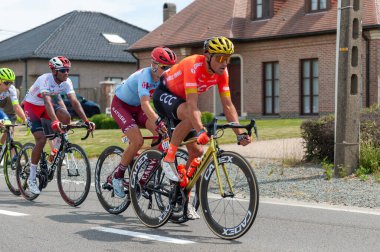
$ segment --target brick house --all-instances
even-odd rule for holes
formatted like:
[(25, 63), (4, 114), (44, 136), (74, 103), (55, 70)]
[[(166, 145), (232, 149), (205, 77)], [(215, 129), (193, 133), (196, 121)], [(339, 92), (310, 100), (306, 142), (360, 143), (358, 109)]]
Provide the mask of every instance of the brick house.
[[(316, 116), (335, 112), (335, 83), (337, 0), (195, 0), (192, 4), (170, 18), (159, 27), (132, 45), (128, 50), (136, 55), (141, 65), (149, 64), (149, 51), (156, 46), (165, 45), (174, 50), (180, 58), (202, 52), (203, 40), (213, 36), (222, 35), (231, 39), (235, 45), (235, 54), (229, 66), (231, 94), (240, 116), (255, 117), (269, 116), (280, 117), (293, 117)], [(363, 107), (379, 103), (380, 81), (379, 75), (380, 55), (380, 0), (367, 0), (362, 2), (363, 31), (362, 36), (362, 84), (361, 90)], [(200, 97), (200, 108), (218, 114), (222, 113), (217, 93), (211, 89)]]
[(20, 89), (20, 98), (23, 99), (27, 90), (41, 74), (49, 72), (48, 59), (58, 55), (63, 55), (69, 58), (72, 64), (69, 78), (73, 81), (74, 88), (83, 96), (100, 104), (104, 113), (106, 107), (104, 89), (99, 83), (103, 81), (112, 81), (117, 83), (126, 78), (136, 70), (137, 59), (125, 49), (149, 32), (147, 31), (99, 12), (77, 11), (72, 11), (49, 22), (25, 32), (0, 42), (0, 67), (7, 67), (13, 69), (16, 75), (15, 86)]

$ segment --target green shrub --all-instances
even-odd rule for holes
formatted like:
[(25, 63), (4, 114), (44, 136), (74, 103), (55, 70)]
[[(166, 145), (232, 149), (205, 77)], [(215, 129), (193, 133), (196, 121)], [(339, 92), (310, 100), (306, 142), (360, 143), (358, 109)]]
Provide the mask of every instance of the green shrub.
[(202, 124), (207, 124), (211, 123), (214, 117), (214, 114), (210, 112), (206, 111), (204, 112), (202, 112), (201, 116), (201, 120)]
[[(365, 174), (380, 173), (380, 110), (379, 106), (372, 106), (372, 107), (361, 110), (360, 119), (360, 166), (356, 172), (359, 177), (365, 177)], [(315, 120), (306, 120), (301, 125), (301, 135), (305, 142), (306, 148), (305, 159), (309, 161), (329, 162), (334, 163), (334, 140), (335, 120), (333, 115), (328, 115)]]
[(96, 124), (96, 128), (99, 129), (117, 129), (119, 128), (117, 124), (112, 117), (110, 117), (105, 114), (99, 114), (92, 116), (90, 119), (90, 121), (94, 122)]
[(304, 140), (306, 145), (305, 158), (308, 161), (320, 161), (325, 160), (329, 162), (334, 162), (334, 115), (328, 115), (320, 118), (316, 120), (307, 120), (301, 123), (301, 135)]
[(361, 145), (360, 146), (360, 167), (356, 172), (356, 174), (360, 176), (360, 175), (371, 174), (376, 172), (380, 172), (380, 149), (376, 147), (371, 143), (362, 141)]

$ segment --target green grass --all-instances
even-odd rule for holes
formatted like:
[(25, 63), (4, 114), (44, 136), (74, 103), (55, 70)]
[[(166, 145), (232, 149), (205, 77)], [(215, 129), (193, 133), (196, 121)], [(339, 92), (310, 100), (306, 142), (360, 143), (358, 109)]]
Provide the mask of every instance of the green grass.
[[(121, 138), (122, 132), (118, 129), (96, 130), (94, 133), (94, 138), (90, 137), (83, 141), (79, 139), (85, 135), (85, 130), (81, 129), (77, 129), (74, 134), (69, 135), (70, 141), (79, 145), (84, 148), (89, 157), (98, 157), (102, 151), (109, 146), (116, 145), (124, 148), (127, 145), (121, 142)], [(302, 122), (302, 119), (268, 119), (264, 120), (256, 120), (259, 136), (259, 140), (264, 140), (300, 137), (300, 126)], [(16, 127), (15, 135), (15, 139), (23, 143), (30, 142), (35, 142), (32, 134), (26, 136), (26, 127)], [(225, 130), (224, 135), (219, 142), (222, 143), (236, 143), (236, 137), (232, 130)], [(242, 120), (240, 124), (248, 124), (250, 120)], [(147, 130), (143, 130), (143, 135), (150, 135)], [(226, 121), (219, 120), (219, 123), (225, 123)]]

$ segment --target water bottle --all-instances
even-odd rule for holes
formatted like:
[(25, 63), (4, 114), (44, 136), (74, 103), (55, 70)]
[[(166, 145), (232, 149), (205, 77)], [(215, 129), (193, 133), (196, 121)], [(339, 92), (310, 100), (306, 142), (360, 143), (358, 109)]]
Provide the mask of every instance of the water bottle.
[(177, 168), (178, 173), (180, 180), (181, 178), (180, 187), (182, 188), (186, 187), (188, 183), (188, 178), (186, 174), (186, 166), (183, 164), (179, 164)]
[(170, 143), (170, 139), (168, 134), (167, 133), (163, 135), (162, 138), (163, 138), (161, 142), (161, 145), (159, 149), (163, 151), (163, 152), (167, 152), (168, 148), (169, 150)]
[(191, 163), (187, 173), (187, 177), (190, 178), (192, 178), (193, 175), (199, 166), (201, 161), (201, 159), (199, 158), (194, 158)]

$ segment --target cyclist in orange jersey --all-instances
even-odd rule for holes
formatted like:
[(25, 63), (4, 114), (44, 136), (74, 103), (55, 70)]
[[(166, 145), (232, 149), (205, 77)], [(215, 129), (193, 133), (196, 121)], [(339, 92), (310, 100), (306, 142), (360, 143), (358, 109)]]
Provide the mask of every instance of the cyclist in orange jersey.
[[(162, 75), (160, 84), (156, 89), (153, 96), (153, 100), (155, 108), (159, 116), (169, 118), (175, 121), (176, 125), (170, 144), (169, 150), (162, 163), (162, 167), (166, 175), (170, 180), (179, 181), (177, 169), (174, 164), (175, 154), (180, 144), (193, 128), (197, 133), (197, 143), (192, 143), (187, 145), (189, 156), (187, 167), (194, 158), (203, 155), (203, 149), (201, 145), (207, 144), (209, 140), (206, 130), (203, 126), (201, 120), (201, 113), (198, 107), (198, 96), (213, 86), (217, 84), (224, 113), (228, 122), (233, 122), (238, 124), (238, 114), (232, 102), (228, 83), (229, 81), (227, 66), (234, 51), (233, 43), (225, 37), (219, 36), (206, 40), (204, 44), (204, 55), (195, 55), (184, 58), (181, 62), (173, 66)], [(245, 133), (240, 129), (234, 129), (238, 143), (244, 146), (251, 142), (250, 136)]]

